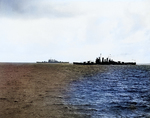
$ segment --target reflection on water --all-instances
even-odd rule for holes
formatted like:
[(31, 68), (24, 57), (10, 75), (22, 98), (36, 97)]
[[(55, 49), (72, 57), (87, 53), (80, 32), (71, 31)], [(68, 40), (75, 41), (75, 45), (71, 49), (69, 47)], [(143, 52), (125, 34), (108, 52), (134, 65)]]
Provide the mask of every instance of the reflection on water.
[(70, 89), (67, 95), (71, 97), (65, 99), (65, 103), (69, 105), (72, 105), (76, 110), (77, 111), (82, 114), (89, 114), (91, 117), (96, 118), (103, 117), (101, 118), (124, 117), (129, 117), (127, 118), (136, 117), (150, 117), (150, 66), (101, 66), (101, 68), (106, 68), (108, 72), (102, 72), (97, 74), (97, 75), (90, 77), (85, 77), (84, 79), (77, 81), (75, 81), (70, 84)]

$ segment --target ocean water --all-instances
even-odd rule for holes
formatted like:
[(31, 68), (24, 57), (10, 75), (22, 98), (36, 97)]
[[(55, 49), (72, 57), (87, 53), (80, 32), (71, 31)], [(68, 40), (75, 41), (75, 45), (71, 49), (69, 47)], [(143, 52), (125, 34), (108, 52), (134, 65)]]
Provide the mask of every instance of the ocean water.
[(70, 97), (68, 97), (64, 98), (65, 104), (70, 105), (75, 109), (77, 113), (81, 114), (85, 114), (90, 117), (93, 118), (150, 118), (150, 66), (143, 66), (137, 65), (139, 66), (101, 66), (101, 68), (104, 68), (105, 72), (100, 72), (93, 76), (86, 76), (78, 81), (74, 81), (70, 83), (69, 89), (66, 94)]

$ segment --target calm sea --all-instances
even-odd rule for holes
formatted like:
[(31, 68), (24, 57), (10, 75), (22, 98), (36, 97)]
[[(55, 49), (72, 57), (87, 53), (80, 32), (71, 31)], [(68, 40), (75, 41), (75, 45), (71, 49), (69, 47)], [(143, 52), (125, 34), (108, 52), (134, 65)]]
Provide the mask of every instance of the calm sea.
[(150, 118), (150, 66), (143, 66), (137, 65), (139, 66), (102, 66), (100, 67), (107, 71), (100, 72), (93, 76), (84, 77), (84, 78), (78, 81), (74, 81), (70, 84), (70, 88), (66, 95), (70, 97), (65, 97), (65, 104), (73, 106), (77, 113), (84, 114), (88, 115), (93, 118), (139, 118), (139, 117), (143, 118), (147, 117)]

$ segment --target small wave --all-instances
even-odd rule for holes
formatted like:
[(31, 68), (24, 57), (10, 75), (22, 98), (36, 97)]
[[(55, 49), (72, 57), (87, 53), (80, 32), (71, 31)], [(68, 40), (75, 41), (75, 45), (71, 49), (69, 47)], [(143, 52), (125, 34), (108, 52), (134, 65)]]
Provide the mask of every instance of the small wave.
[(150, 79), (150, 73), (149, 75), (150, 70), (150, 66), (133, 66), (135, 67), (129, 66), (102, 66), (102, 68), (107, 68), (108, 72), (102, 72), (92, 77), (84, 77), (86, 78), (79, 81), (75, 81), (70, 84), (70, 91), (66, 94), (71, 97), (67, 98), (69, 99), (64, 99), (66, 100), (66, 104), (70, 104), (75, 107), (78, 112), (84, 113), (88, 113), (94, 118), (99, 117), (97, 116), (104, 117), (137, 117), (150, 116), (149, 112), (150, 110)]

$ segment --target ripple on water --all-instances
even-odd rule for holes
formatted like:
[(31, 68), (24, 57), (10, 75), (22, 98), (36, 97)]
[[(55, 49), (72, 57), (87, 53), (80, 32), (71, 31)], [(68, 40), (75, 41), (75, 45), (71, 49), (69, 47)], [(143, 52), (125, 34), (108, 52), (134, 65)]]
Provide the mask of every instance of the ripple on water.
[(65, 104), (69, 104), (73, 106), (77, 111), (78, 113), (91, 115), (93, 118), (100, 117), (132, 117), (150, 117), (150, 112), (149, 114), (150, 108), (150, 66), (102, 66), (102, 68), (107, 68), (108, 71), (99, 73), (97, 75), (90, 77), (86, 77), (83, 79), (79, 81), (75, 81), (70, 84), (70, 91), (66, 93), (68, 94), (66, 95), (71, 96), (65, 99)]

